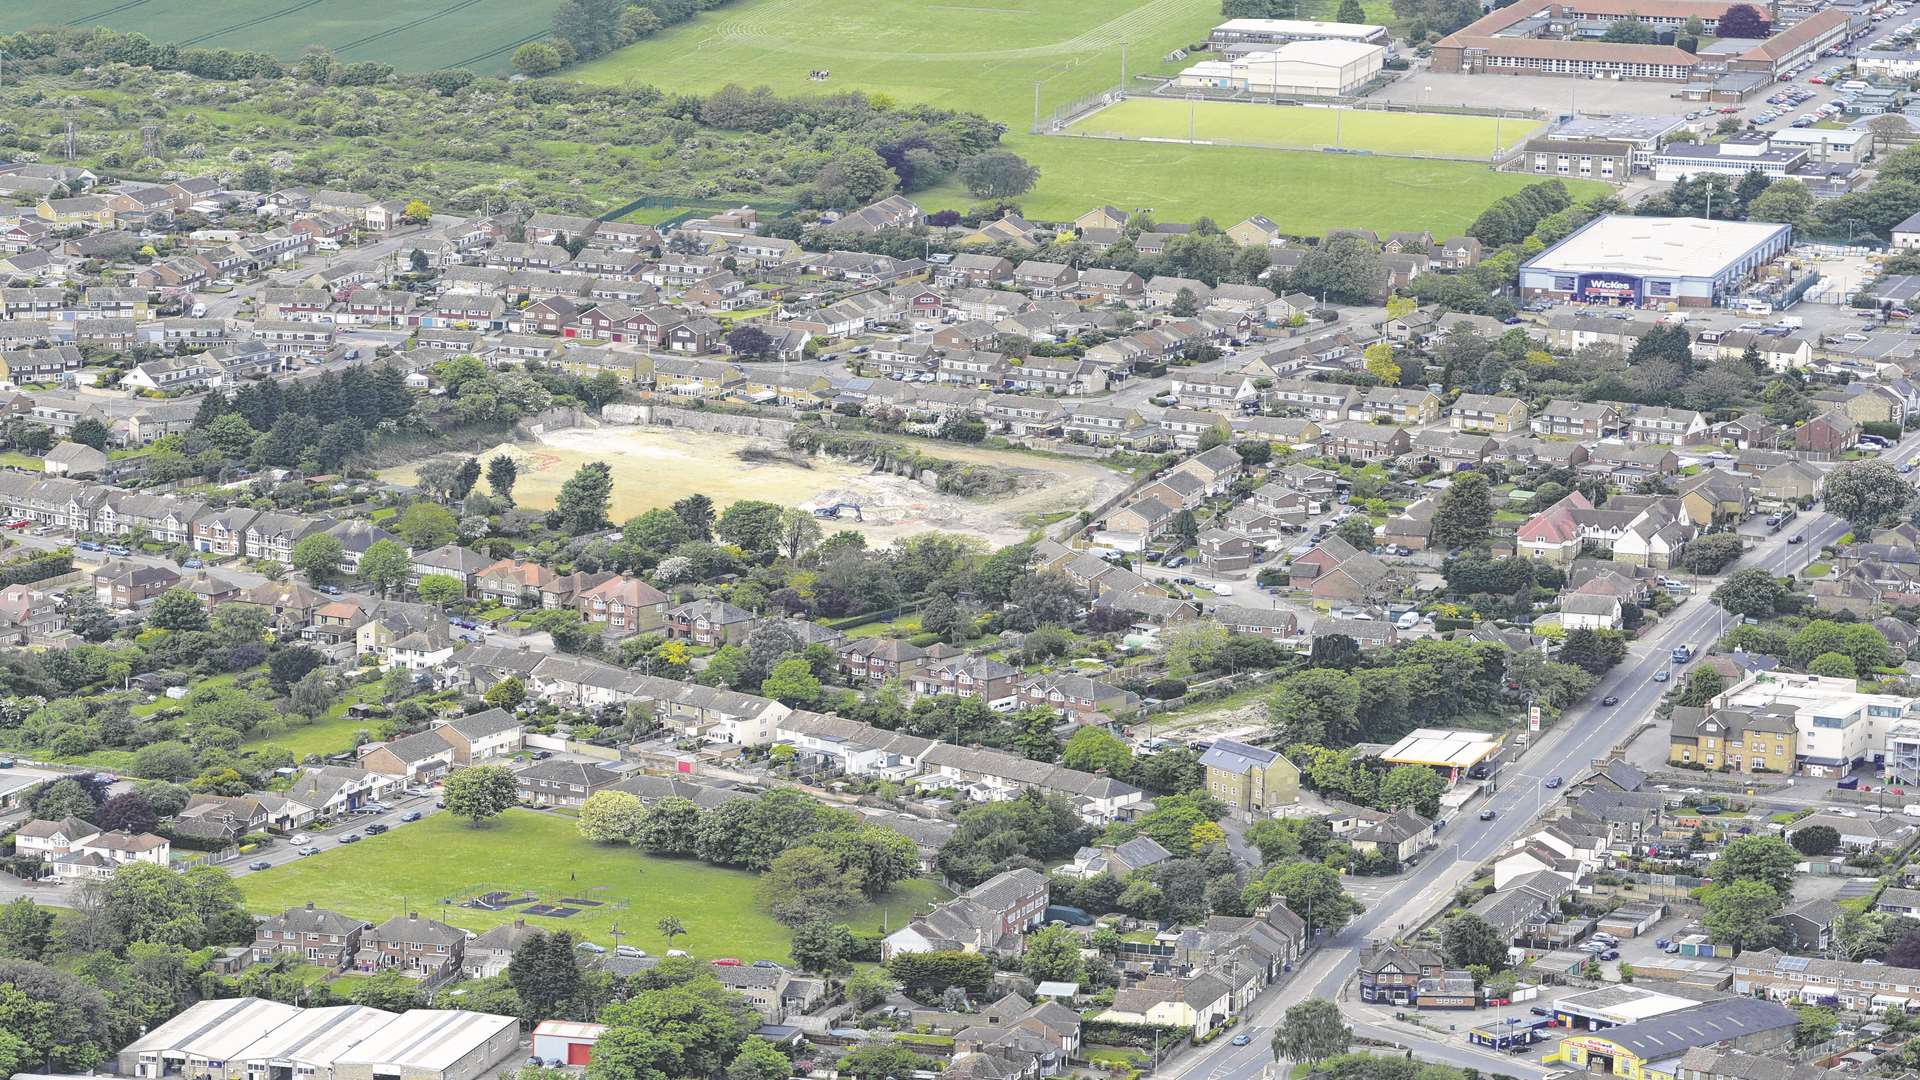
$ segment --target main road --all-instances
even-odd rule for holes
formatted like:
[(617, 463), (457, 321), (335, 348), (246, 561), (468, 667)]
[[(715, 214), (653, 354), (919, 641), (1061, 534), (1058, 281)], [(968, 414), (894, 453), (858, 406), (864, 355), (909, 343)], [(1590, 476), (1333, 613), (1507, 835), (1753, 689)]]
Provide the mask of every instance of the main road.
[[(1571, 780), (1651, 714), (1669, 683), (1653, 682), (1655, 674), (1669, 668), (1672, 647), (1685, 643), (1702, 650), (1722, 634), (1733, 617), (1703, 596), (1691, 597), (1630, 649), (1629, 657), (1598, 683), (1583, 704), (1568, 710), (1500, 781), (1497, 791), (1446, 825), (1439, 850), (1431, 852), (1385, 896), (1322, 944), (1286, 985), (1256, 1003), (1247, 1029), (1258, 1034), (1250, 1045), (1237, 1047), (1222, 1039), (1164, 1071), (1173, 1080), (1251, 1080), (1272, 1062), (1266, 1036), (1289, 1007), (1311, 997), (1338, 1001), (1364, 947), (1371, 941), (1389, 941), (1445, 906), (1454, 892), (1488, 859), (1531, 827), (1535, 816), (1566, 790), (1547, 790), (1543, 784), (1552, 775)], [(1356, 1001), (1341, 1006), (1358, 1033), (1405, 1046), (1421, 1059), (1498, 1071), (1535, 1080), (1549, 1071), (1523, 1058), (1481, 1051), (1456, 1038), (1402, 1024), (1384, 1025), (1387, 1019)], [(1759, 567), (1781, 576), (1801, 570), (1819, 548), (1847, 532), (1844, 519), (1825, 513), (1804, 516), (1759, 544), (1740, 561), (1738, 568)], [(1913, 459), (1920, 450), (1920, 434), (1914, 434), (1880, 458), (1894, 465)], [(1608, 694), (1620, 699), (1613, 707), (1598, 704)], [(1479, 811), (1495, 810), (1493, 821), (1478, 820)], [(1788, 544), (1792, 535), (1805, 536), (1802, 544)]]

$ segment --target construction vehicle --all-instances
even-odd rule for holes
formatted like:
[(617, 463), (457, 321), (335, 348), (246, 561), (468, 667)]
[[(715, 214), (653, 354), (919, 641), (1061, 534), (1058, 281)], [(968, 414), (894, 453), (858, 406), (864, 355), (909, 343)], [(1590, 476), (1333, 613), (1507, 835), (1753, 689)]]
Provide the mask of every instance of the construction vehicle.
[(839, 502), (812, 510), (816, 518), (837, 519), (841, 516), (843, 510), (850, 510), (857, 521), (864, 522), (862, 507), (859, 503), (845, 502)]

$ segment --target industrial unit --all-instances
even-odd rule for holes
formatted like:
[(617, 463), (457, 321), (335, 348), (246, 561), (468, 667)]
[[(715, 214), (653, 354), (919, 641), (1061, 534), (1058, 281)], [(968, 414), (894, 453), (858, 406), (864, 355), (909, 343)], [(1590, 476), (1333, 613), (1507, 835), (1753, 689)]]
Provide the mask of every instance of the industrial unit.
[(1521, 266), (1519, 284), (1524, 296), (1630, 305), (1710, 306), (1733, 294), (1761, 269), (1786, 252), (1793, 242), (1791, 225), (1732, 222), (1694, 218), (1651, 218), (1609, 214), (1595, 220)]
[(1381, 72), (1387, 54), (1384, 46), (1354, 41), (1323, 40), (1292, 42), (1246, 53), (1228, 60), (1206, 60), (1182, 70), (1174, 83), (1180, 88), (1230, 90), (1255, 95), (1332, 97), (1352, 95)]
[(477, 1080), (514, 1053), (520, 1043), (517, 1018), (459, 1010), (411, 1010), (401, 1015), (359, 1006), (304, 1009), (258, 998), (248, 997), (200, 1001), (119, 1051), (118, 1072), (147, 1080), (186, 1075), (215, 1080), (433, 1080)]

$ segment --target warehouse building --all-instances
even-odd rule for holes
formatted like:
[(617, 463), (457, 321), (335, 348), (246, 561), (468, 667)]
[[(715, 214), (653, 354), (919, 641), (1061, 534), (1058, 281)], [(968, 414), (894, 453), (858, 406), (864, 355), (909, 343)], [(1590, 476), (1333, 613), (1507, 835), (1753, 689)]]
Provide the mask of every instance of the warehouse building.
[(1683, 306), (1710, 306), (1736, 293), (1755, 273), (1789, 250), (1793, 230), (1786, 224), (1746, 223), (1690, 218), (1655, 218), (1609, 215), (1598, 218), (1526, 263), (1520, 268), (1520, 288), (1528, 298), (1572, 299), (1630, 306), (1677, 304)]
[(335, 1062), (372, 1032), (396, 1018), (396, 1014), (364, 1006), (352, 1005), (309, 1009), (277, 1027), (239, 1053), (228, 1065), (233, 1076), (257, 1080), (333, 1080)]
[(1648, 1080), (1672, 1080), (1677, 1075), (1680, 1059), (1691, 1049), (1712, 1046), (1757, 1053), (1791, 1045), (1798, 1022), (1798, 1014), (1780, 1004), (1748, 998), (1733, 998), (1699, 1004), (1593, 1033), (1569, 1034), (1562, 1039), (1556, 1051), (1545, 1058), (1543, 1064), (1566, 1063), (1589, 1072)]
[(1381, 72), (1386, 58), (1385, 47), (1356, 41), (1329, 41), (1292, 42), (1269, 49), (1248, 52), (1228, 60), (1207, 60), (1182, 70), (1174, 84), (1183, 89), (1229, 90), (1260, 96), (1333, 97), (1356, 94)]
[(1385, 26), (1308, 20), (1242, 18), (1229, 20), (1213, 28), (1209, 40), (1226, 51), (1243, 51), (1302, 41), (1347, 41), (1387, 46), (1390, 42), (1389, 32)]
[(517, 1018), (458, 1010), (410, 1010), (376, 1030), (336, 1062), (334, 1080), (477, 1080), (518, 1050), (519, 1026)]
[(361, 1006), (303, 1009), (255, 997), (202, 1000), (121, 1050), (117, 1063), (121, 1074), (146, 1080), (185, 1076), (215, 1080), (478, 1080), (514, 1054), (520, 1044), (517, 1018), (457, 1010), (412, 1010), (399, 1015)]
[(237, 1075), (229, 1070), (229, 1064), (242, 1056), (244, 1051), (302, 1013), (300, 1008), (259, 998), (247, 997), (200, 1001), (119, 1051), (119, 1073), (129, 1077), (152, 1078), (181, 1075), (205, 1076), (218, 1080)]

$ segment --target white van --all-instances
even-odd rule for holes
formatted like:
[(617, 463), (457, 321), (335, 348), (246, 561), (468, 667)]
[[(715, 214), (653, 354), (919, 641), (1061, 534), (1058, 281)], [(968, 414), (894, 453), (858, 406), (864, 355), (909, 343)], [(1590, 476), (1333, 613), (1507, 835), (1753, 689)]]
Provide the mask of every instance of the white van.
[(1398, 630), (1410, 630), (1419, 625), (1421, 615), (1416, 611), (1408, 611), (1400, 616), (1395, 625)]

